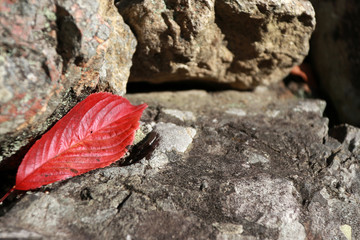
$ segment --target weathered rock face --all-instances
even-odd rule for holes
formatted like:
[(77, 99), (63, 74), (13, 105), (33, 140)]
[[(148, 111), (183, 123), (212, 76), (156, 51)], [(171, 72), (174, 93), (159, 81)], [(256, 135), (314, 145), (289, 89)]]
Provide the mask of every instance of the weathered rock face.
[(301, 63), (309, 49), (309, 38), (315, 26), (314, 12), (310, 2), (297, 0), (265, 1), (261, 0), (243, 1), (212, 0), (194, 1), (167, 0), (157, 1), (146, 0), (141, 1), (120, 0), (116, 4), (125, 21), (129, 24), (136, 35), (139, 43), (136, 51), (129, 81), (148, 81), (157, 83), (167, 81), (200, 80), (226, 83), (236, 88), (243, 89), (251, 89), (256, 86), (282, 80), (294, 65)]
[(0, 31), (1, 35), (0, 46), (0, 162), (30, 142), (53, 123), (64, 115), (76, 102), (97, 89), (107, 89), (119, 94), (124, 94), (131, 63), (131, 59), (136, 47), (136, 41), (129, 27), (125, 24), (112, 3), (104, 1), (76, 1), (70, 0), (48, 1), (0, 1)]
[[(101, 88), (106, 88), (119, 95), (125, 94), (126, 90), (126, 86), (130, 72), (130, 69), (132, 65), (132, 59), (136, 48), (137, 42), (135, 37), (127, 24), (124, 23), (123, 18), (119, 14), (112, 1), (105, 1), (99, 0), (100, 5), (99, 14), (104, 20), (106, 25), (110, 31), (108, 39), (106, 43), (105, 53), (99, 75)], [(104, 27), (102, 24), (98, 27)]]
[[(62, 65), (61, 58), (56, 51), (57, 42), (55, 29), (56, 23), (56, 10), (55, 5), (48, 1), (37, 1), (36, 3), (1, 1), (1, 13), (0, 17), (1, 25), (1, 36), (0, 83), (1, 116), (0, 129), (1, 139), (5, 134), (24, 129), (28, 125), (37, 121), (45, 112), (52, 96), (58, 94), (59, 90), (65, 86), (69, 85), (69, 80), (60, 81)], [(38, 11), (43, 14), (35, 14)]]
[(323, 89), (327, 93), (336, 109), (341, 121), (360, 126), (360, 53), (360, 5), (359, 1), (353, 0), (348, 1), (344, 0), (337, 0), (333, 1), (312, 1), (316, 10), (317, 20), (318, 24), (311, 43), (312, 47), (311, 56), (317, 73)]
[(138, 94), (126, 96), (135, 104), (146, 102), (150, 105), (142, 117), (144, 134), (153, 130), (158, 136), (151, 146), (143, 147), (143, 153), (132, 152), (128, 158), (135, 160), (133, 156), (145, 157), (136, 164), (123, 167), (115, 164), (105, 169), (101, 169), (27, 193), (11, 208), (5, 205), (1, 209), (8, 211), (0, 220), (0, 237), (28, 236), (47, 239), (287, 239), (349, 239), (349, 235), (359, 240), (360, 187), (359, 176), (360, 129), (348, 126), (337, 127), (328, 136), (327, 119), (322, 117), (324, 102), (317, 100), (280, 99), (274, 92), (258, 87), (254, 93), (244, 93), (228, 91), (209, 94), (204, 91), (171, 92)]

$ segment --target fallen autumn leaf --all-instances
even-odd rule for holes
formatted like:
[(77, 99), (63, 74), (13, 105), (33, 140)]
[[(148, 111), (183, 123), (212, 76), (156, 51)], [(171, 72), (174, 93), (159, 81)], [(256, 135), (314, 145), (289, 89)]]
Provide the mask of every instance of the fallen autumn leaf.
[(127, 99), (110, 93), (101, 92), (90, 95), (84, 100), (76, 105), (32, 146), (25, 156), (20, 165), (16, 177), (16, 184), (4, 197), (0, 199), (0, 204), (13, 190), (29, 190), (61, 180), (85, 173), (91, 170), (107, 166), (121, 158), (127, 151), (127, 146), (133, 143), (135, 132), (139, 126), (139, 120), (143, 112), (147, 105), (143, 104), (136, 106), (132, 105)]

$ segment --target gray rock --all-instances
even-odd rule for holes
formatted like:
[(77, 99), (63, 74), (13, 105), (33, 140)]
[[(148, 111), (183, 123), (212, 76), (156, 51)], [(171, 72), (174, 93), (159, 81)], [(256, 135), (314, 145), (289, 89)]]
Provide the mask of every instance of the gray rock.
[(360, 39), (360, 2), (355, 0), (312, 1), (316, 12), (317, 26), (311, 41), (311, 58), (323, 90), (330, 98), (338, 114), (340, 121), (355, 125), (360, 127), (360, 86), (359, 82), (360, 68), (360, 49), (359, 45)]
[[(116, 163), (106, 168), (97, 170), (60, 182), (54, 183), (37, 190), (28, 192), (17, 200), (9, 198), (1, 208), (3, 214), (0, 218), (1, 235), (8, 236), (21, 233), (44, 239), (308, 239), (312, 237), (322, 239), (349, 239), (349, 232), (354, 240), (360, 238), (359, 225), (360, 197), (358, 139), (359, 129), (349, 126), (338, 127), (331, 130), (331, 137), (327, 132), (327, 119), (323, 118), (320, 109), (324, 108), (324, 102), (317, 100), (302, 100), (278, 98), (277, 93), (261, 87), (252, 93), (231, 91), (209, 93), (202, 91), (166, 92), (127, 95), (134, 105), (144, 101), (150, 105), (143, 115), (141, 131), (145, 134), (150, 131), (156, 132), (158, 137), (153, 143), (156, 148), (147, 148), (145, 157), (135, 164), (121, 167)], [(242, 109), (246, 114), (239, 115), (226, 113), (230, 109)], [(177, 117), (181, 113), (187, 113), (195, 118), (184, 120)], [(168, 109), (176, 110), (176, 116), (169, 114)], [(130, 152), (129, 158), (137, 154)]]
[(178, 152), (185, 152), (190, 144), (191, 144), (196, 133), (196, 129), (188, 127), (186, 128), (178, 126), (172, 123), (163, 123), (161, 122), (156, 125), (155, 130), (157, 132), (161, 135), (161, 141), (160, 148), (159, 146), (160, 151), (166, 152), (174, 150)]
[(175, 117), (181, 120), (182, 121), (195, 121), (195, 117), (193, 113), (189, 111), (180, 111), (176, 109), (164, 109), (163, 111), (164, 113)]
[(8, 228), (3, 228), (1, 222), (0, 225), (0, 239), (42, 239), (42, 236), (38, 234), (37, 233), (22, 229), (15, 228), (11, 228), (7, 227)]
[[(304, 227), (299, 223), (300, 213), (300, 205), (297, 200), (299, 197), (297, 192), (291, 181), (287, 181), (283, 179), (272, 179), (268, 176), (259, 175), (254, 179), (247, 179), (233, 180), (230, 182), (226, 182), (220, 185), (220, 192), (225, 192), (231, 184), (234, 192), (227, 195), (225, 201), (222, 202), (222, 210), (226, 216), (231, 217), (242, 218), (246, 221), (256, 223), (270, 229), (279, 229), (279, 239), (294, 239), (296, 235), (296, 239), (304, 239), (306, 235)], [(290, 232), (289, 236), (289, 229), (293, 229)]]
[(259, 85), (265, 85), (282, 80), (290, 71), (292, 67), (302, 62), (309, 49), (309, 40), (315, 25), (314, 11), (309, 1), (292, 0), (270, 1), (259, 0), (245, 1), (212, 0), (196, 1), (192, 0), (188, 1), (171, 0), (155, 1), (148, 0), (138, 1), (123, 0), (117, 2), (117, 7), (124, 18), (136, 35), (139, 43), (134, 58), (129, 81), (148, 81), (156, 83), (170, 81), (198, 80), (225, 83), (239, 89), (252, 89)]

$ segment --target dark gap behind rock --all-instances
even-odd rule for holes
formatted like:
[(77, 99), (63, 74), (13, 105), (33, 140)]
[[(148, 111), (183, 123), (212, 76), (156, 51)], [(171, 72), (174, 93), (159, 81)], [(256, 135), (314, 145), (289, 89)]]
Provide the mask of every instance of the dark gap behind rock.
[(142, 93), (153, 92), (174, 91), (197, 90), (204, 90), (210, 92), (222, 91), (227, 90), (236, 90), (229, 86), (219, 83), (205, 82), (197, 80), (184, 80), (186, 81), (170, 82), (161, 83), (137, 82), (128, 82), (127, 87), (127, 93)]

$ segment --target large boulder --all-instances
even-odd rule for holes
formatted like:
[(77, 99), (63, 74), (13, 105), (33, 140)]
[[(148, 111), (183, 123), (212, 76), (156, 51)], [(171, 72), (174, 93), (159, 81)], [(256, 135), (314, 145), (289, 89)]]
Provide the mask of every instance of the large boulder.
[(29, 192), (17, 200), (12, 195), (0, 210), (0, 238), (81, 239), (293, 239), (299, 240), (314, 239), (359, 239), (360, 189), (359, 175), (360, 129), (349, 126), (341, 126), (332, 130), (328, 136), (328, 119), (321, 117), (325, 106), (324, 101), (287, 99), (263, 88), (257, 88), (255, 93), (228, 91), (209, 94), (203, 91), (167, 92), (127, 95), (134, 105), (146, 101), (149, 105), (142, 118), (142, 132), (153, 136), (151, 141), (144, 141), (132, 148), (126, 162), (140, 161), (131, 165), (121, 166), (117, 163), (106, 168), (97, 170)]
[(258, 85), (263, 85), (282, 80), (290, 71), (293, 66), (301, 63), (309, 51), (309, 39), (315, 27), (314, 11), (309, 1), (297, 0), (276, 0), (268, 1), (260, 0), (242, 1), (214, 0), (194, 1), (167, 0), (155, 1), (148, 0), (140, 1), (123, 0), (116, 3), (121, 14), (137, 36), (138, 44), (134, 58), (129, 81), (148, 81), (156, 83), (170, 81), (201, 80), (228, 84), (239, 89), (251, 89)]
[(311, 57), (314, 68), (319, 78), (323, 91), (327, 94), (336, 110), (340, 121), (360, 126), (360, 31), (360, 2), (355, 0), (336, 0), (332, 1), (312, 1), (315, 9), (318, 23), (311, 42)]
[(131, 60), (136, 46), (136, 40), (130, 29), (123, 21), (112, 2), (102, 1), (82, 1), (68, 0), (50, 1), (41, 0), (37, 1), (0, 1), (0, 7), (1, 11), (0, 16), (0, 137), (0, 161), (7, 159), (20, 149), (30, 143), (70, 109), (77, 102), (98, 89), (106, 89), (121, 95), (125, 93), (126, 84), (132, 62)]

